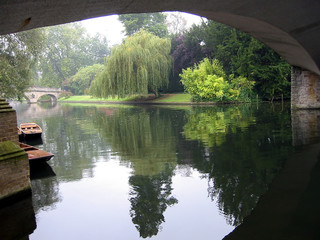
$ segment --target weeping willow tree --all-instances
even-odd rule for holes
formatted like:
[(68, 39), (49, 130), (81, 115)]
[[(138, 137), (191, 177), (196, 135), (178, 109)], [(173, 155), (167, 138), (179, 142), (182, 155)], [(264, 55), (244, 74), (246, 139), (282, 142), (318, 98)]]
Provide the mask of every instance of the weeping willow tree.
[(122, 97), (138, 94), (147, 94), (148, 91), (153, 92), (157, 97), (159, 88), (168, 85), (170, 72), (172, 68), (173, 61), (170, 55), (171, 43), (169, 39), (163, 39), (156, 36), (143, 30), (127, 38), (124, 43), (113, 48), (111, 56), (107, 58), (105, 70), (93, 81), (91, 88), (91, 94), (95, 96), (105, 98), (110, 96), (115, 97), (115, 96)]

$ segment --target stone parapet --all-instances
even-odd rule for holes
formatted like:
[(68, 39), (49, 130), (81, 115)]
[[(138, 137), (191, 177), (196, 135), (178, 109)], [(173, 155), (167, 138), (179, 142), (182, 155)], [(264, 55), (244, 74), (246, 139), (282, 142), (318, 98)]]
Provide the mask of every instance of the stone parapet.
[(22, 193), (30, 191), (31, 186), (30, 183), (30, 176), (29, 161), (26, 152), (13, 142), (9, 141), (0, 142), (0, 201), (7, 199), (5, 198), (13, 197)]

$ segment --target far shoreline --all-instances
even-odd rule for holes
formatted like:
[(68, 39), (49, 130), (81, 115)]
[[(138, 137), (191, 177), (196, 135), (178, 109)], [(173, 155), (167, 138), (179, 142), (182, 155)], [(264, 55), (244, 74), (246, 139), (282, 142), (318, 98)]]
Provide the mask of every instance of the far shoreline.
[(72, 103), (91, 104), (95, 104), (125, 105), (123, 104), (130, 105), (168, 105), (201, 106), (212, 106), (233, 105), (244, 104), (253, 102), (215, 102), (211, 101), (205, 102), (191, 102), (191, 95), (184, 93), (179, 93), (177, 94), (163, 94), (158, 98), (154, 98), (153, 95), (141, 96), (133, 97), (125, 99), (115, 100), (110, 100), (106, 99), (106, 100), (94, 98), (90, 96), (73, 96), (57, 101), (60, 103)]

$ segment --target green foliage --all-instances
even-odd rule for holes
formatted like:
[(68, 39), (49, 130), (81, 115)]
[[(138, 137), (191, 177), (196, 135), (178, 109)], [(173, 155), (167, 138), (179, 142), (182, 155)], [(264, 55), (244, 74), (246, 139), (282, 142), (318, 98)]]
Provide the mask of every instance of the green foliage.
[(60, 95), (59, 96), (59, 101), (61, 101), (61, 99), (65, 100), (71, 97), (72, 95), (72, 93), (67, 91), (62, 91)]
[(210, 20), (198, 26), (193, 26), (185, 35), (186, 41), (191, 42), (197, 41), (210, 52), (212, 58), (218, 59), (228, 76), (232, 74), (236, 77), (241, 76), (256, 82), (254, 89), (261, 97), (271, 99), (279, 97), (283, 94), (287, 97), (290, 97), (290, 65), (283, 60), (280, 56), (271, 49), (259, 41), (247, 34), (225, 25)]
[(169, 39), (162, 39), (154, 35), (143, 30), (132, 36), (127, 38), (124, 43), (113, 48), (111, 56), (107, 58), (105, 70), (94, 80), (91, 86), (91, 93), (95, 96), (105, 98), (109, 96), (114, 96), (123, 97), (138, 94), (147, 94), (148, 90), (155, 93), (157, 96), (159, 88), (168, 84), (168, 80), (172, 65), (172, 60), (170, 54), (171, 45)]
[(251, 80), (255, 80), (257, 84), (255, 88), (256, 90), (262, 97), (270, 99), (279, 98), (283, 94), (289, 98), (290, 96), (290, 76), (291, 69), (290, 65), (281, 59), (279, 55), (259, 41), (251, 37), (249, 43), (248, 41), (247, 46), (243, 46), (239, 48), (236, 56), (233, 56), (232, 61), (235, 70), (238, 75), (244, 76)]
[(252, 92), (253, 86), (254, 88), (255, 82), (253, 81), (249, 81), (247, 78), (240, 76), (236, 78), (232, 75), (233, 74), (229, 75), (229, 79), (231, 88), (229, 91), (231, 95), (236, 97), (236, 100), (247, 101), (247, 102), (251, 101)]
[(191, 95), (189, 94), (184, 93), (182, 94), (177, 94), (163, 95), (154, 101), (159, 102), (166, 102), (170, 103), (185, 102), (190, 102), (191, 100)]
[(130, 36), (138, 32), (142, 29), (143, 29), (159, 37), (163, 38), (168, 36), (168, 31), (165, 23), (166, 17), (165, 13), (161, 13), (157, 12), (159, 13), (149, 13), (131, 14), (119, 15), (119, 21), (123, 23), (125, 27), (125, 32), (127, 36)]
[(109, 53), (106, 39), (99, 36), (92, 38), (87, 35), (85, 29), (79, 24), (74, 23), (72, 24), (68, 24), (51, 27), (46, 28), (46, 47), (40, 63), (41, 81), (39, 85), (51, 87), (62, 87), (62, 82), (66, 81), (77, 73), (81, 68), (98, 63), (102, 64), (105, 58)]
[(72, 92), (73, 94), (80, 95), (87, 94), (92, 81), (95, 79), (96, 75), (103, 71), (104, 67), (104, 65), (100, 64), (93, 64), (95, 65), (85, 67), (80, 69), (76, 74), (66, 81), (61, 84), (63, 84), (63, 88), (67, 90)]
[[(229, 78), (228, 78), (218, 60), (213, 60), (212, 62), (206, 58), (193, 68), (189, 68), (183, 71), (181, 75), (180, 73), (181, 81), (185, 87), (186, 91), (190, 93), (195, 101), (205, 101), (212, 100), (210, 101), (239, 100), (249, 100), (249, 95), (251, 92), (252, 87), (254, 83), (249, 81), (243, 77), (234, 78), (232, 74)], [(228, 79), (232, 80), (229, 84)]]
[(44, 35), (41, 29), (34, 30), (0, 36), (0, 96), (7, 98), (22, 98), (24, 94), (24, 90), (32, 84), (32, 79), (35, 75), (35, 68), (38, 58), (43, 46)]
[(183, 92), (183, 87), (180, 81), (179, 73), (181, 75), (182, 70), (192, 66), (197, 63), (198, 63), (206, 57), (210, 55), (205, 46), (202, 46), (202, 40), (195, 35), (191, 30), (182, 34), (171, 35), (172, 41), (172, 50), (171, 50), (174, 61), (174, 68), (172, 76), (170, 76), (168, 92)]

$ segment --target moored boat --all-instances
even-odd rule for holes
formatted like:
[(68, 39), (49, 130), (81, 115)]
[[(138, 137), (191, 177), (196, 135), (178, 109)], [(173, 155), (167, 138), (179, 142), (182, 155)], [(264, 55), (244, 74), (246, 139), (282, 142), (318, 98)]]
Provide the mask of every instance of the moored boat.
[(24, 135), (18, 126), (17, 129), (18, 133), (19, 141), (23, 141), (24, 137)]
[(18, 130), (18, 134), (20, 129), (21, 133), (21, 135), (24, 137), (40, 137), (42, 133), (42, 129), (41, 128), (38, 124), (34, 123), (21, 123), (19, 128)]
[(43, 150), (37, 148), (33, 146), (19, 142), (20, 143), (18, 143), (21, 148), (25, 150), (28, 155), (29, 162), (32, 163), (36, 162), (49, 161), (54, 155), (54, 154), (47, 152)]

